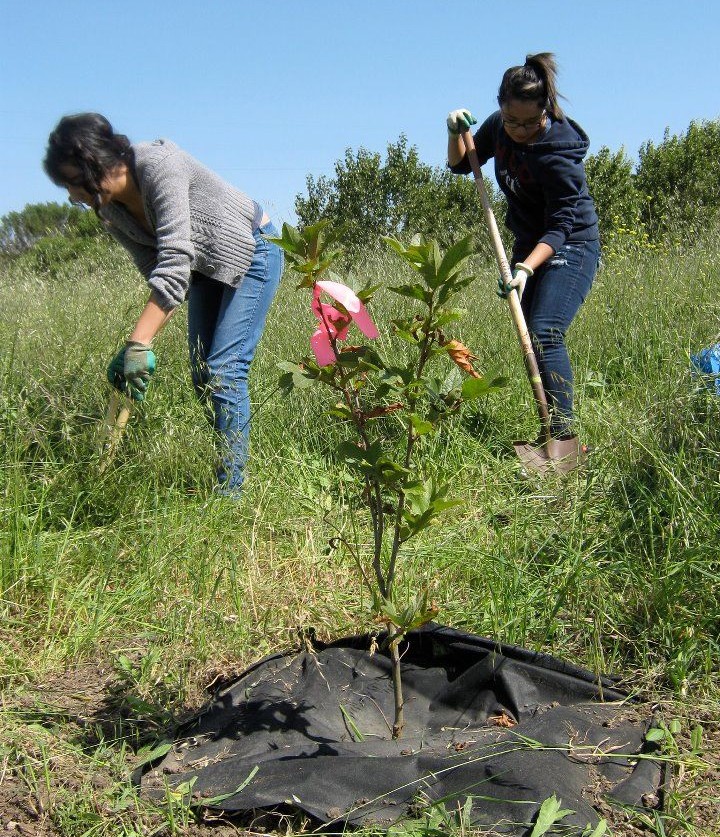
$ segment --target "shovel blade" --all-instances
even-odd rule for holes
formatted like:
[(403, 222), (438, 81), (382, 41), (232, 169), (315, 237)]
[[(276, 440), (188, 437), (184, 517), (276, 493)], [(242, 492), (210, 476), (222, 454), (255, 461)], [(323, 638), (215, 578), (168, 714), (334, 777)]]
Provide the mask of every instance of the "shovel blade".
[(546, 443), (540, 444), (524, 441), (513, 442), (513, 446), (517, 456), (527, 470), (542, 474), (553, 473), (566, 474), (574, 470), (584, 462), (585, 454), (576, 435), (567, 440), (550, 439)]

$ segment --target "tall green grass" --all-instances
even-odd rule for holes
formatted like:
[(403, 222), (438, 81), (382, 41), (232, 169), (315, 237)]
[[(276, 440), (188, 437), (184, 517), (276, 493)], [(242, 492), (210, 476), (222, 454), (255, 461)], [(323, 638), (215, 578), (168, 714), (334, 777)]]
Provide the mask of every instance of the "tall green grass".
[[(209, 664), (217, 655), (247, 658), (287, 642), (292, 629), (311, 621), (329, 634), (353, 629), (366, 618), (349, 562), (324, 550), (335, 526), (350, 526), (343, 499), (348, 480), (332, 459), (341, 431), (325, 418), (325, 393), (313, 390), (283, 399), (276, 390), (277, 362), (307, 353), (312, 320), (306, 300), (286, 274), (253, 369), (252, 457), (244, 499), (235, 505), (210, 499), (215, 455), (203, 410), (193, 397), (187, 366), (182, 310), (158, 341), (159, 367), (148, 399), (135, 413), (113, 465), (100, 474), (97, 436), (108, 394), (103, 369), (141, 306), (146, 291), (125, 261), (110, 253), (92, 263), (73, 263), (50, 279), (10, 266), (0, 288), (1, 389), (0, 394), (3, 607), (17, 630), (2, 675), (32, 676), (138, 632), (156, 634), (167, 649), (180, 641), (190, 664)], [(718, 254), (709, 244), (670, 253), (641, 252), (605, 265), (569, 336), (582, 437), (594, 448), (587, 469), (569, 479), (521, 480), (509, 444), (514, 437), (534, 437), (537, 428), (532, 400), (507, 312), (492, 292), (493, 270), (484, 267), (463, 301), (467, 314), (457, 335), (478, 354), (482, 366), (509, 376), (511, 383), (500, 395), (449, 425), (427, 443), (429, 457), (464, 503), (413, 545), (404, 569), (405, 584), (435, 586), (444, 620), (506, 641), (574, 655), (595, 670), (640, 671), (672, 688), (709, 688), (718, 667), (717, 545), (720, 526), (718, 399), (699, 387), (688, 372), (688, 354), (711, 341), (720, 321), (716, 291)], [(401, 281), (402, 267), (389, 255), (362, 270), (385, 285)], [(382, 292), (373, 307), (381, 322), (400, 303)], [(385, 329), (380, 350), (399, 350)]]
[[(338, 529), (363, 531), (366, 521), (348, 508), (351, 485), (332, 457), (343, 430), (327, 421), (325, 392), (310, 390), (285, 399), (277, 393), (278, 363), (305, 355), (313, 322), (306, 297), (286, 274), (254, 365), (252, 455), (244, 497), (237, 503), (212, 496), (215, 450), (202, 408), (194, 399), (187, 368), (184, 311), (177, 314), (157, 343), (158, 367), (147, 401), (136, 410), (112, 465), (101, 474), (98, 435), (109, 393), (103, 372), (144, 301), (146, 290), (122, 255), (104, 251), (41, 276), (18, 262), (4, 266), (0, 287), (0, 616), (0, 686), (9, 691), (89, 660), (114, 660), (120, 676), (128, 676), (118, 659), (152, 660), (153, 666), (139, 667), (133, 689), (171, 711), (199, 702), (212, 678), (238, 669), (265, 653), (294, 646), (298, 628), (314, 626), (323, 639), (368, 628), (369, 607), (349, 559), (325, 548)], [(532, 398), (506, 307), (494, 294), (495, 270), (484, 266), (462, 302), (467, 312), (456, 335), (477, 354), (483, 367), (509, 376), (509, 386), (426, 441), (431, 460), (463, 503), (408, 547), (399, 585), (432, 587), (442, 622), (512, 643), (564, 656), (595, 671), (618, 674), (630, 689), (698, 700), (717, 696), (720, 666), (718, 584), (720, 577), (720, 401), (690, 377), (688, 354), (712, 342), (720, 328), (718, 238), (669, 251), (636, 250), (605, 264), (569, 336), (582, 438), (594, 449), (585, 469), (567, 478), (522, 479), (510, 445), (513, 438), (535, 438), (537, 427)], [(389, 254), (357, 270), (386, 286), (403, 280), (399, 262)], [(383, 326), (400, 302), (383, 291), (374, 303), (383, 352), (401, 351)]]

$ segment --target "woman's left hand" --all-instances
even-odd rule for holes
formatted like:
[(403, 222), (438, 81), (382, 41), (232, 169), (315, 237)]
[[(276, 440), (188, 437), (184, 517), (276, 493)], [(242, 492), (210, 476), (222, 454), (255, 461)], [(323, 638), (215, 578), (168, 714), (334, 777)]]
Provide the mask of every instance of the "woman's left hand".
[(509, 283), (505, 284), (502, 276), (498, 278), (498, 297), (506, 298), (513, 289), (517, 291), (519, 300), (521, 300), (525, 287), (528, 278), (532, 276), (534, 272), (530, 267), (522, 263), (518, 263), (515, 267), (512, 278)]

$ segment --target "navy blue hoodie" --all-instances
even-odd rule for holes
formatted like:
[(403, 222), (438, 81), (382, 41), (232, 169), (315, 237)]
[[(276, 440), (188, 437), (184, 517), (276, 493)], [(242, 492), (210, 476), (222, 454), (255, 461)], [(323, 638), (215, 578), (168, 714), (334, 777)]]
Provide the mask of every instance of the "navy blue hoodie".
[[(589, 138), (579, 125), (567, 117), (560, 121), (548, 119), (546, 127), (534, 142), (526, 144), (516, 143), (505, 132), (499, 110), (482, 123), (475, 135), (475, 145), (481, 166), (493, 156), (497, 181), (507, 200), (506, 224), (515, 237), (514, 257), (523, 259), (540, 242), (546, 243), (556, 252), (563, 244), (597, 239), (599, 235), (597, 213), (588, 189), (583, 161), (589, 146)], [(450, 169), (455, 173), (464, 174), (472, 170), (466, 157)]]

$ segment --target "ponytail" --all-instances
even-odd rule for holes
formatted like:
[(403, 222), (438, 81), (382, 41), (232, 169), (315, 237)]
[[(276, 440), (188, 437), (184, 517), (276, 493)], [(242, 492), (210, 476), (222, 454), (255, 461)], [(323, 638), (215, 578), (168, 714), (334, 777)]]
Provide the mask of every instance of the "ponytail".
[(509, 68), (504, 74), (498, 92), (498, 102), (501, 106), (511, 100), (535, 101), (556, 121), (563, 121), (564, 115), (558, 101), (561, 96), (558, 92), (556, 83), (557, 75), (557, 66), (553, 53), (540, 53), (532, 55), (528, 55), (524, 65)]

